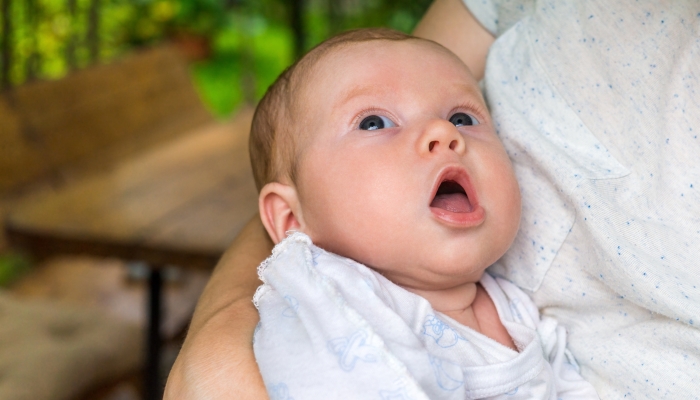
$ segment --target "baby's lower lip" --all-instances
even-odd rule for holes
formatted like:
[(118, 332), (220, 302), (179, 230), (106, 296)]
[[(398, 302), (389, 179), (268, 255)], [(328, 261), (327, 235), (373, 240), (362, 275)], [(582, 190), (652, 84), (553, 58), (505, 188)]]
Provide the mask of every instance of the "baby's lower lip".
[(461, 212), (454, 212), (435, 207), (430, 207), (432, 214), (438, 219), (450, 225), (461, 227), (471, 227), (480, 225), (485, 220), (485, 211), (481, 206), (477, 205), (474, 209), (467, 213)]

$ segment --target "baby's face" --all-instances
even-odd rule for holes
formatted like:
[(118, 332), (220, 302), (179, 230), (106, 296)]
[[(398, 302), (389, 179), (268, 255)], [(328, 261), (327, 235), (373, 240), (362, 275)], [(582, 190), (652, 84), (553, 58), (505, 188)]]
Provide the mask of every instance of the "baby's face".
[(477, 84), (466, 67), (454, 56), (432, 44), (412, 40), (403, 42), (377, 41), (350, 45), (323, 58), (313, 71), (301, 98), (306, 111), (298, 120), (309, 139), (303, 149), (298, 171), (297, 185), (304, 223), (303, 230), (321, 247), (371, 266), (396, 283), (409, 288), (424, 289), (446, 288), (464, 282), (478, 280), (484, 269), (498, 259), (510, 245), (518, 228), (520, 216), (520, 193), (510, 162), (495, 132)]

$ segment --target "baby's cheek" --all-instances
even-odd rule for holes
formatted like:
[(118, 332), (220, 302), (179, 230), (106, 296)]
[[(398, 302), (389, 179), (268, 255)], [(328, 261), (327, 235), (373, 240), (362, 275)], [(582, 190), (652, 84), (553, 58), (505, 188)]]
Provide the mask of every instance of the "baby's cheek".
[[(496, 235), (501, 245), (501, 251), (504, 253), (511, 245), (518, 231), (521, 217), (521, 202), (519, 189), (517, 184), (512, 184), (509, 190), (503, 190), (503, 196), (500, 200), (500, 209), (498, 217), (500, 220), (496, 225), (497, 232)], [(503, 189), (509, 189), (506, 185)]]
[(318, 195), (312, 196), (306, 204), (305, 219), (312, 233), (310, 236), (315, 244), (327, 250), (349, 257), (348, 250), (355, 246), (353, 236), (362, 236), (367, 227), (366, 218), (362, 208), (363, 202), (349, 195), (346, 186), (329, 186), (318, 187)]

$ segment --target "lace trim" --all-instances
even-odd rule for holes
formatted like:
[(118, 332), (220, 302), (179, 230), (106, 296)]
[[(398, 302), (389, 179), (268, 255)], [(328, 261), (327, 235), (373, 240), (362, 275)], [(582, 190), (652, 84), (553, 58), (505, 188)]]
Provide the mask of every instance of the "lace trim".
[(272, 254), (265, 259), (257, 268), (258, 279), (264, 283), (257, 288), (252, 301), (256, 308), (259, 308), (259, 299), (270, 289), (264, 277), (264, 273), (270, 263), (276, 259), (291, 243), (303, 243), (309, 246), (312, 245), (311, 239), (304, 233), (296, 231), (288, 231), (286, 238), (275, 246), (272, 251)]

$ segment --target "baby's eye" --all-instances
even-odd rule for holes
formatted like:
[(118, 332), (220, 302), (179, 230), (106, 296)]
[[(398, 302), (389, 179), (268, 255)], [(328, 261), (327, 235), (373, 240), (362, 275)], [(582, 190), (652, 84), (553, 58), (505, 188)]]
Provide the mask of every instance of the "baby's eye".
[(457, 127), (461, 126), (465, 126), (478, 125), (479, 123), (476, 118), (463, 112), (459, 112), (452, 115), (448, 120)]
[(391, 121), (391, 120), (385, 117), (376, 115), (371, 115), (366, 117), (361, 121), (359, 125), (359, 129), (364, 130), (375, 130), (393, 127), (397, 126)]

